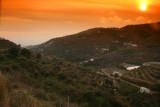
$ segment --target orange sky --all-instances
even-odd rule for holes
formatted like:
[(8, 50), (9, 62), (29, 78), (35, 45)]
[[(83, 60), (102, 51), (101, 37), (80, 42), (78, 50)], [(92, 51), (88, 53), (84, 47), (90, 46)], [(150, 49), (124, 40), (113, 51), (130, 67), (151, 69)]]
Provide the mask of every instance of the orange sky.
[[(90, 28), (99, 27), (121, 27), (125, 25), (130, 24), (147, 23), (160, 21), (160, 0), (104, 0), (2, 0), (2, 12), (0, 30), (0, 36), (12, 40), (17, 43), (24, 45), (32, 45), (41, 43), (51, 38), (58, 37), (79, 32)], [(142, 11), (139, 9), (140, 5), (144, 4), (144, 2), (147, 6), (147, 11)]]

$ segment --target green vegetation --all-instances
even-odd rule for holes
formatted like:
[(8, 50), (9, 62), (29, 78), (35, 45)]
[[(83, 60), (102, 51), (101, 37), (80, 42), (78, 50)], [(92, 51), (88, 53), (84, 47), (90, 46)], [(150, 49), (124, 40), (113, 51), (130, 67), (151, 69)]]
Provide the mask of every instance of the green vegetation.
[[(44, 107), (54, 107), (60, 104), (63, 105), (68, 104), (68, 96), (69, 98), (69, 104), (75, 107), (107, 107), (105, 106), (112, 107), (123, 106), (123, 103), (119, 102), (112, 94), (110, 90), (111, 90), (110, 84), (104, 84), (103, 86), (99, 83), (102, 81), (109, 81), (105, 77), (98, 75), (93, 69), (89, 68), (79, 67), (75, 64), (73, 64), (62, 59), (55, 57), (48, 57), (42, 55), (41, 58), (37, 58), (37, 54), (25, 49), (20, 49), (18, 52), (17, 50), (12, 48), (7, 51), (1, 52), (1, 56), (3, 56), (2, 60), (0, 60), (0, 73), (1, 71), (0, 77), (1, 81), (0, 82), (0, 104), (4, 107), (39, 107), (37, 106)], [(17, 51), (11, 51), (10, 50), (15, 50)], [(12, 55), (15, 57), (10, 57)], [(30, 52), (31, 54), (27, 54)]]
[(30, 58), (31, 57), (31, 53), (30, 50), (29, 50), (25, 48), (21, 50), (21, 54), (27, 58)]
[[(32, 47), (34, 51), (21, 47), (5, 39), (0, 39), (0, 107), (72, 107), (160, 107), (160, 98), (159, 94), (160, 86), (160, 66), (154, 65), (147, 67), (141, 67), (138, 69), (126, 72), (122, 77), (117, 75), (113, 76), (106, 75), (101, 73), (100, 70), (104, 68), (121, 68), (124, 70), (121, 63), (140, 64), (149, 61), (160, 61), (160, 55), (159, 57), (160, 50), (159, 37), (160, 31), (152, 29), (151, 24), (145, 24), (143, 25), (133, 25), (120, 28), (97, 28), (88, 30), (74, 35), (53, 39), (38, 46)], [(151, 89), (151, 94), (143, 93), (139, 92), (141, 86)], [(82, 64), (79, 62), (85, 62)]]
[(20, 49), (19, 47), (13, 47), (15, 48), (10, 48), (9, 51), (10, 56), (13, 57), (17, 57), (19, 55)]
[(41, 54), (39, 52), (36, 57), (38, 58), (36, 59), (41, 59)]
[(159, 97), (160, 99), (159, 95), (153, 95), (145, 93), (141, 93), (139, 92), (139, 88), (136, 87), (125, 82), (122, 81), (118, 84), (120, 84), (120, 88), (119, 86), (118, 91), (120, 94), (120, 95), (124, 96), (123, 98), (126, 102), (130, 102), (130, 104), (134, 107), (138, 106), (139, 107), (159, 107), (160, 105), (159, 101), (160, 101)]

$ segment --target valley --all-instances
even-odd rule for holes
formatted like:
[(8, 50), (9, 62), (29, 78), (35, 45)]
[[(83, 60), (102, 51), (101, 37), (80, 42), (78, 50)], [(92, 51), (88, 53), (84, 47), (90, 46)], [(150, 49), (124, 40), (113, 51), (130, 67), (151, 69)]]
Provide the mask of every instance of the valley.
[(154, 29), (153, 25), (160, 26), (160, 22), (157, 23), (134, 25), (130, 25), (120, 28), (95, 28), (72, 35), (52, 39), (39, 45), (33, 46), (23, 47), (3, 38), (0, 39), (0, 104), (4, 107), (138, 107), (160, 107), (160, 34), (160, 30)]

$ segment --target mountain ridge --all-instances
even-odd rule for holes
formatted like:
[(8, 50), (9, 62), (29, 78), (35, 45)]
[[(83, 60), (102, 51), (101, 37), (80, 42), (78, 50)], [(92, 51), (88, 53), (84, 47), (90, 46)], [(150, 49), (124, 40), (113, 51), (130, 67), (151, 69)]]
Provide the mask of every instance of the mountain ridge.
[[(128, 50), (134, 51), (135, 50), (139, 52), (137, 55), (141, 55), (142, 53), (146, 54), (149, 53), (151, 58), (146, 61), (151, 61), (155, 59), (160, 59), (158, 56), (158, 52), (154, 53), (157, 55), (150, 54), (151, 49), (154, 50), (154, 49), (157, 51), (156, 47), (160, 47), (160, 22), (156, 23), (146, 24), (132, 25), (128, 25), (124, 27), (120, 28), (95, 28), (86, 30), (79, 33), (58, 38), (54, 38), (42, 44), (32, 47), (33, 50), (41, 52), (47, 55), (53, 55), (64, 58), (65, 59), (70, 61), (79, 62), (87, 60), (92, 58), (101, 56), (109, 54), (114, 51), (118, 55), (120, 50), (124, 55)], [(124, 56), (120, 55), (120, 57), (124, 58)], [(141, 61), (139, 62), (145, 62), (143, 61), (139, 60)], [(133, 55), (131, 52), (131, 56)], [(147, 49), (149, 48), (150, 50)]]

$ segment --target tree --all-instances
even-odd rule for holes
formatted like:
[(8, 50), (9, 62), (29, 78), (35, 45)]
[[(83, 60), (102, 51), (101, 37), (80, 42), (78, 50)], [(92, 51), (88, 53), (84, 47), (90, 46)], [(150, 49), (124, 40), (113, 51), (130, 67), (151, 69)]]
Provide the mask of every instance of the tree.
[(28, 58), (31, 58), (32, 55), (30, 50), (27, 49), (25, 48), (21, 50), (21, 55), (22, 55)]
[(18, 47), (14, 48), (10, 48), (9, 50), (9, 54), (10, 53), (12, 57), (17, 57), (19, 55), (20, 49), (21, 48), (16, 48)]

